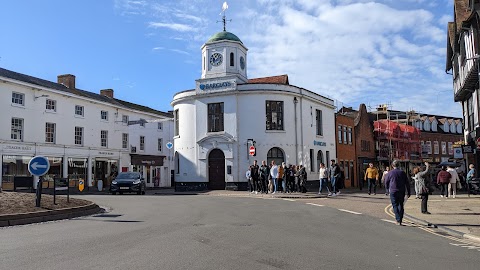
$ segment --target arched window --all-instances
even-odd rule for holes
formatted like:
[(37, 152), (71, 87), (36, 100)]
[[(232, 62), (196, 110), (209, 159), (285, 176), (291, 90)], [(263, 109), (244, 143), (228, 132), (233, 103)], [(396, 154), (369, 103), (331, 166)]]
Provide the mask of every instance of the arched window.
[(175, 169), (175, 173), (178, 174), (180, 173), (180, 169), (179, 156), (178, 152), (175, 152), (174, 156), (174, 160), (175, 164), (174, 162)]
[(317, 153), (317, 168), (320, 168), (320, 163), (324, 163), (323, 158), (323, 154), (321, 150), (320, 149)]
[(282, 149), (277, 147), (274, 147), (270, 149), (267, 154), (267, 159), (268, 165), (270, 165), (272, 160), (275, 161), (275, 164), (280, 165), (281, 165), (281, 163), (285, 161), (284, 158), (284, 153)]
[(230, 66), (234, 66), (234, 53), (232, 53), (234, 52), (230, 53)]

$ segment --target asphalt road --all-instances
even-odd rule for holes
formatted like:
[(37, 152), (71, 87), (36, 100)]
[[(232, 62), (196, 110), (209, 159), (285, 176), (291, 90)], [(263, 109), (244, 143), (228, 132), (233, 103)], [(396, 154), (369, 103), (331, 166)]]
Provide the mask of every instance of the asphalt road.
[(359, 212), (348, 212), (321, 203), (325, 200), (314, 201), (253, 198), (241, 198), (206, 196), (106, 196), (83, 196), (103, 206), (111, 207), (111, 211), (105, 214), (62, 221), (5, 228), (0, 228), (0, 269), (69, 269), (240, 269), (480, 269), (480, 249), (461, 248), (451, 240), (436, 236), (414, 227), (402, 226)]

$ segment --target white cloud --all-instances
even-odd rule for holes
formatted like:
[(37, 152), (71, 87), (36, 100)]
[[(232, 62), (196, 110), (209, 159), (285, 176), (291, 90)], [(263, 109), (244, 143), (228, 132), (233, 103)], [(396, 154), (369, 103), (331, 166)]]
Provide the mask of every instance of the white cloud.
[(154, 28), (165, 28), (176, 31), (183, 32), (195, 31), (196, 30), (192, 27), (188, 25), (175, 23), (168, 23), (154, 22), (150, 22), (149, 25), (149, 27)]

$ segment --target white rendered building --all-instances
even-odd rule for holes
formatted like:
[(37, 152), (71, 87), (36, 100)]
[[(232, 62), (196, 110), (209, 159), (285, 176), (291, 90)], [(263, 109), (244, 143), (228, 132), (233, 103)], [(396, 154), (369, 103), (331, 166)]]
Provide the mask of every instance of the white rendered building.
[(106, 187), (117, 171), (142, 171), (148, 187), (171, 187), (171, 169), (173, 162), (173, 151), (166, 148), (173, 135), (173, 123), (171, 113), (165, 113), (143, 106), (116, 99), (112, 89), (101, 90), (99, 94), (77, 89), (75, 85), (75, 75), (60, 75), (57, 83), (48, 81), (0, 68), (0, 124), (4, 128), (0, 130), (0, 156), (2, 163), (0, 170), (0, 185), (5, 189), (12, 189), (15, 176), (30, 177), (27, 166), (30, 159), (38, 154), (48, 157), (51, 167), (44, 180), (53, 180), (54, 176), (72, 179), (71, 185), (77, 185), (79, 180), (84, 180), (86, 188), (93, 186), (101, 179)]
[[(175, 179), (177, 190), (221, 189), (242, 190), (248, 188), (245, 172), (255, 158), (260, 164), (263, 159), (269, 163), (272, 159), (278, 163), (305, 165), (309, 180), (318, 180), (318, 164), (335, 158), (335, 129), (334, 102), (330, 99), (303, 88), (288, 84), (288, 75), (253, 79), (247, 78), (247, 49), (238, 37), (231, 33), (224, 31), (216, 34), (202, 46), (202, 77), (197, 80), (195, 89), (177, 93), (171, 103), (174, 108), (175, 130), (174, 139), (175, 159)], [(249, 148), (254, 144), (257, 156), (249, 156)]]

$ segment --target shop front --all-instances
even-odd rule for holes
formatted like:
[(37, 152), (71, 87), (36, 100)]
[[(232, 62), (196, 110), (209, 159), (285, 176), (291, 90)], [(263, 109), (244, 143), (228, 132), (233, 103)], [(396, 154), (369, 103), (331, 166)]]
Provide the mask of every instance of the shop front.
[(167, 187), (169, 182), (168, 179), (169, 178), (168, 167), (166, 170), (163, 163), (166, 156), (143, 155), (131, 154), (131, 170), (134, 171), (139, 172), (143, 175), (147, 187)]

